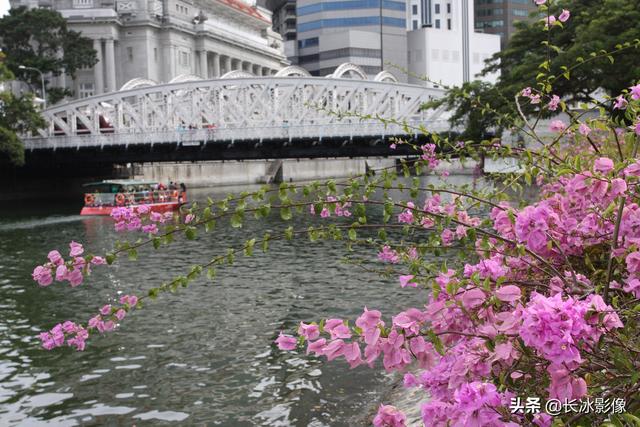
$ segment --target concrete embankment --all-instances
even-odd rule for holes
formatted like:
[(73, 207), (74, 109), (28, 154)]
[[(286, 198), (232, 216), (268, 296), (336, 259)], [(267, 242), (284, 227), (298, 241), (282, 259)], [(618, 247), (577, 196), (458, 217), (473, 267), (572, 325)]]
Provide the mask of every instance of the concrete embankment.
[[(190, 188), (230, 185), (317, 180), (335, 178), (342, 178), (362, 174), (369, 170), (379, 170), (399, 165), (400, 157), (389, 157), (385, 158), (346, 158), (261, 160), (239, 161), (212, 161), (192, 163), (151, 163), (138, 165), (134, 168), (136, 172), (135, 178), (163, 182), (174, 181), (183, 182)], [(476, 162), (468, 161), (463, 164), (456, 160), (446, 163), (441, 163), (434, 172), (441, 173), (446, 170), (452, 174), (473, 174), (477, 166)]]

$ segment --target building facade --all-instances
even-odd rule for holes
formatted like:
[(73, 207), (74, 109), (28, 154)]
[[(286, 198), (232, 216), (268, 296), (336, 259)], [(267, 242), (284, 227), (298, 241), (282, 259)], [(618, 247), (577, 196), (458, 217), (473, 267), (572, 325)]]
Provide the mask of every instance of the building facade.
[(71, 80), (68, 76), (60, 76), (53, 86), (70, 88), (78, 99), (133, 86), (139, 81), (167, 82), (201, 78), (215, 78), (231, 71), (242, 71), (256, 75), (270, 75), (289, 64), (283, 52), (282, 36), (272, 30), (271, 13), (265, 8), (238, 0), (11, 0), (11, 6), (45, 7), (56, 10), (66, 18), (70, 29), (81, 32), (84, 37), (92, 38), (99, 62), (92, 68), (78, 71), (75, 79)]
[(373, 77), (384, 69), (392, 73), (401, 81), (407, 81), (404, 73), (398, 72), (396, 67), (406, 68), (406, 4), (404, 0), (360, 0), (338, 1), (314, 0), (298, 0), (296, 9), (297, 27), (297, 51), (298, 65), (308, 70), (312, 75), (323, 76), (330, 74), (342, 63), (352, 63), (358, 65), (368, 76)]
[(537, 7), (533, 0), (475, 0), (475, 27), (476, 31), (491, 34), (498, 34), (501, 38), (501, 42), (503, 49), (515, 30), (514, 23), (519, 21), (528, 19), (531, 12), (537, 11)]
[(297, 29), (296, 0), (275, 0), (267, 3), (268, 8), (273, 11), (273, 30), (281, 35), (283, 39), (284, 49), (285, 55), (290, 62), (295, 65), (297, 64)]
[[(410, 73), (409, 82), (416, 84), (426, 84), (430, 86), (458, 86), (465, 82), (475, 80), (484, 67), (484, 61), (500, 50), (500, 35), (478, 33), (474, 31), (474, 4), (472, 0), (419, 0), (419, 23), (417, 29), (408, 32), (408, 68)], [(483, 78), (484, 81), (495, 82), (497, 75), (490, 75)], [(412, 17), (414, 11), (413, 4), (407, 13)]]

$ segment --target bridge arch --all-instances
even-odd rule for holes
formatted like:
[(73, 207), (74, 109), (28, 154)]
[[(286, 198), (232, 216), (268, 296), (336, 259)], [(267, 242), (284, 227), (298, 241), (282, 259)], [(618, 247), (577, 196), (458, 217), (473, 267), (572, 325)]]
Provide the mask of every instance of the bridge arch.
[(398, 81), (396, 77), (391, 73), (389, 71), (383, 70), (376, 75), (373, 80), (375, 81), (384, 82), (389, 82), (398, 83)]
[(275, 77), (311, 77), (310, 73), (306, 70), (298, 66), (292, 65), (284, 68), (278, 71), (275, 75)]
[(133, 78), (121, 86), (120, 91), (128, 90), (146, 87), (158, 85), (156, 81), (144, 78)]
[(332, 78), (345, 78), (344, 75), (354, 75), (361, 80), (368, 80), (367, 76), (363, 69), (359, 66), (355, 64), (351, 63), (344, 63), (337, 67), (335, 71), (331, 74)]
[(243, 78), (252, 78), (256, 77), (256, 76), (248, 72), (240, 70), (233, 70), (223, 74), (220, 78), (220, 79), (224, 79)]
[(193, 74), (182, 74), (175, 77), (168, 82), (169, 83), (178, 83), (196, 81), (203, 80), (201, 77)]

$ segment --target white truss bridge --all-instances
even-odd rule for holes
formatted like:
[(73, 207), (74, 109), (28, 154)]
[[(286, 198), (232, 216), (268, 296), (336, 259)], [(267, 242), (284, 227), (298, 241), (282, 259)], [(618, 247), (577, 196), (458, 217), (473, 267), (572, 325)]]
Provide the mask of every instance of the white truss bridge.
[[(277, 140), (291, 143), (303, 139), (320, 141), (325, 138), (382, 138), (416, 133), (421, 125), (434, 132), (450, 129), (440, 110), (421, 111), (421, 104), (443, 95), (443, 90), (398, 83), (390, 73), (383, 72), (370, 81), (354, 64), (343, 64), (331, 76), (313, 77), (299, 67), (288, 67), (274, 76), (256, 77), (244, 72), (233, 71), (218, 79), (204, 81), (196, 76), (182, 76), (169, 83), (161, 84), (142, 79), (135, 79), (124, 85), (120, 91), (78, 100), (42, 111), (48, 125), (37, 134), (24, 136), (25, 148), (29, 150), (76, 149), (95, 147), (167, 144), (196, 145), (220, 142), (251, 141), (259, 142)], [(407, 125), (382, 123), (378, 118), (391, 119)]]

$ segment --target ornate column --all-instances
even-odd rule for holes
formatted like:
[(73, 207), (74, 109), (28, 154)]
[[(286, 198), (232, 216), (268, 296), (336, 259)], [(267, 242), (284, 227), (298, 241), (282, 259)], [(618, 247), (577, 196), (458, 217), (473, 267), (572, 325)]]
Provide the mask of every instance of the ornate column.
[(250, 73), (251, 71), (251, 63), (247, 61), (243, 61), (242, 64), (242, 70)]
[(106, 39), (105, 42), (105, 58), (106, 72), (107, 92), (116, 92), (116, 72), (114, 39)]
[(207, 52), (206, 50), (202, 50), (201, 52), (200, 50), (200, 74), (204, 79), (208, 79), (209, 77), (208, 73)]
[(225, 66), (224, 64), (225, 69), (225, 73), (227, 73), (232, 70), (232, 62), (230, 57), (229, 56), (225, 56)]
[(257, 76), (261, 76), (261, 66), (256, 64), (254, 64), (252, 68), (252, 73)]
[(232, 57), (231, 64), (231, 69), (229, 70), (240, 70), (241, 61), (237, 59), (233, 58)]
[(212, 65), (213, 67), (213, 73), (212, 77), (216, 77), (214, 78), (220, 77), (221, 74), (220, 69), (220, 55), (217, 53), (212, 53), (212, 57), (213, 61)]
[(93, 49), (97, 52), (96, 56), (98, 61), (94, 66), (94, 73), (95, 95), (102, 94), (104, 90), (103, 62), (102, 45), (102, 41), (96, 38), (93, 42)]

